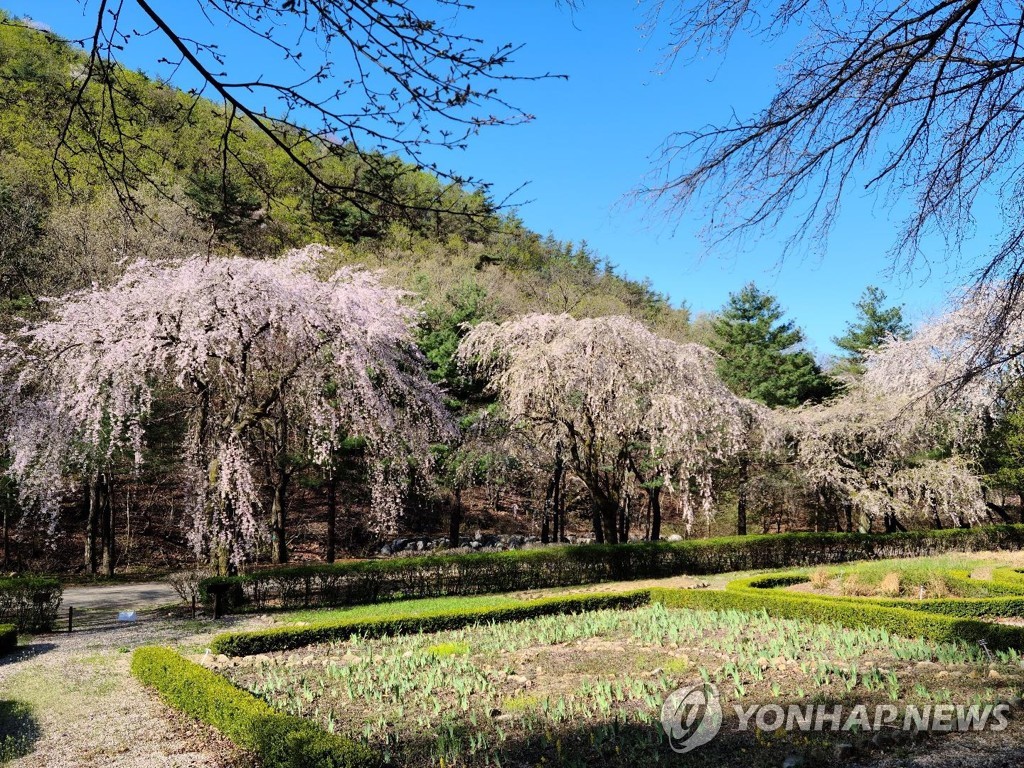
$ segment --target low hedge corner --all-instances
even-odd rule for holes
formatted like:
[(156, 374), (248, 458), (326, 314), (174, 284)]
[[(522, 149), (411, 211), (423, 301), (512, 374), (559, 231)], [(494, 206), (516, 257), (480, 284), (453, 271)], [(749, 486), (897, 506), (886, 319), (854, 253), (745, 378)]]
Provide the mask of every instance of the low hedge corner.
[(150, 646), (137, 649), (132, 656), (131, 672), (140, 682), (155, 689), (166, 703), (184, 713), (214, 727), (239, 746), (254, 753), (265, 768), (376, 768), (381, 761), (370, 748), (346, 738), (326, 732), (308, 720), (280, 713), (264, 701), (234, 686), (228, 680), (168, 648)]

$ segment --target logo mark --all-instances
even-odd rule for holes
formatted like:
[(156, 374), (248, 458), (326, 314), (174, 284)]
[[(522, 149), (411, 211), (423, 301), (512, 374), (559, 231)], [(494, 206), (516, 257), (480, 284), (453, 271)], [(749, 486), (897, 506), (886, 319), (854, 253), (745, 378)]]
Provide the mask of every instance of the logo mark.
[(711, 682), (681, 688), (672, 692), (664, 702), (661, 717), (662, 726), (669, 740), (670, 747), (677, 753), (683, 754), (710, 742), (718, 733), (721, 728), (723, 720), (723, 713), (717, 689)]

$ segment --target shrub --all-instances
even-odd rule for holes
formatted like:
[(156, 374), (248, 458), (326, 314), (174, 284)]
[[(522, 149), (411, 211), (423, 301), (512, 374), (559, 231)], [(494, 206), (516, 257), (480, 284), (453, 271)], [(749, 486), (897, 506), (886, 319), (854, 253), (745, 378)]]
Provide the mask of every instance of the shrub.
[(587, 545), (480, 554), (440, 555), (269, 569), (241, 576), (206, 579), (200, 585), (205, 601), (218, 594), (224, 611), (348, 606), (404, 599), (480, 594), (579, 585), (607, 581), (703, 574), (839, 563), (860, 559), (877, 559), (932, 555), (947, 552), (1024, 547), (1024, 525), (1006, 525), (986, 527), (886, 534), (798, 533), (621, 545)]
[(379, 765), (379, 760), (369, 748), (353, 741), (324, 731), (308, 720), (280, 713), (265, 702), (231, 684), (228, 680), (166, 648), (144, 647), (134, 651), (131, 667), (132, 674), (144, 684), (155, 688), (167, 704), (216, 728), (238, 745), (255, 753), (265, 768), (359, 768)]
[(31, 633), (52, 631), (62, 599), (62, 588), (59, 581), (51, 578), (29, 577), (15, 577), (11, 578), (0, 578), (0, 623), (12, 623), (21, 633)]
[(7, 624), (0, 624), (0, 657), (16, 649), (17, 645), (17, 630), (15, 626)]
[(195, 565), (173, 574), (169, 577), (168, 581), (183, 603), (190, 604), (193, 599), (198, 600), (202, 599), (201, 583), (205, 580), (214, 577), (212, 568)]
[(355, 634), (371, 637), (451, 630), (479, 623), (518, 621), (552, 614), (568, 614), (612, 608), (634, 608), (649, 602), (649, 594), (646, 590), (609, 595), (588, 595), (532, 600), (498, 608), (441, 611), (411, 615), (397, 615), (383, 619), (341, 620), (303, 626), (223, 634), (216, 636), (211, 643), (211, 650), (230, 656), (243, 656), (290, 649), (313, 644), (346, 639)]

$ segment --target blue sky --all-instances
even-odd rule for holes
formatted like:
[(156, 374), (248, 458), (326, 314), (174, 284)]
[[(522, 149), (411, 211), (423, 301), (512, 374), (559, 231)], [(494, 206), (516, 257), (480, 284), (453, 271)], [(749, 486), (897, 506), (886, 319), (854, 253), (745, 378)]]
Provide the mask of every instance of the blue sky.
[[(901, 205), (890, 206), (871, 197), (850, 197), (823, 258), (793, 256), (780, 263), (782, 243), (770, 234), (740, 250), (732, 246), (710, 250), (696, 237), (701, 221), (695, 216), (671, 221), (630, 201), (630, 194), (650, 172), (652, 156), (669, 132), (725, 120), (733, 111), (744, 116), (768, 102), (779, 65), (788, 51), (785, 39), (770, 48), (741, 38), (726, 57), (677, 64), (663, 73), (660, 39), (647, 39), (640, 28), (644, 17), (633, 3), (594, 0), (573, 12), (552, 0), (491, 1), (459, 16), (459, 28), (492, 43), (523, 43), (512, 70), (525, 74), (560, 73), (570, 79), (509, 84), (501, 93), (536, 118), (528, 125), (484, 130), (466, 151), (439, 156), (440, 164), (491, 182), (497, 199), (530, 182), (519, 195), (519, 213), (529, 227), (564, 240), (582, 241), (633, 278), (649, 277), (656, 288), (696, 311), (718, 309), (730, 293), (750, 281), (777, 295), (789, 314), (804, 328), (811, 348), (822, 355), (835, 352), (830, 340), (854, 314), (852, 305), (867, 284), (880, 285), (893, 301), (904, 304), (909, 319), (918, 320), (940, 307), (948, 291), (970, 278), (971, 254), (983, 254), (997, 234), (994, 224), (983, 217), (961, 260), (947, 259), (942, 242), (930, 243), (923, 254), (928, 263), (910, 273), (890, 274), (888, 253), (896, 237)], [(227, 67), (274, 68), (274, 57), (253, 56), (228, 26), (209, 27), (191, 2), (165, 0), (154, 3), (203, 40), (216, 37), (227, 57)], [(83, 36), (95, 21), (96, 0), (83, 6), (73, 0), (0, 0), (0, 4), (15, 14), (27, 14), (67, 37)], [(139, 38), (126, 47), (122, 59), (127, 65), (155, 73), (158, 48), (152, 38)], [(195, 83), (182, 71), (178, 83), (188, 86)]]

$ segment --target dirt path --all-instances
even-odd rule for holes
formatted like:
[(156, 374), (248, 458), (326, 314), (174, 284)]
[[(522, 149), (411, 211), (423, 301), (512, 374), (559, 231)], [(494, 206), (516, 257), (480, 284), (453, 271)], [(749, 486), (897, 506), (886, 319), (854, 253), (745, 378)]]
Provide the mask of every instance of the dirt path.
[[(210, 625), (180, 621), (174, 623), (159, 621), (104, 630), (40, 636), (28, 647), (0, 660), (0, 699), (27, 702), (35, 713), (37, 737), (30, 753), (8, 764), (9, 768), (234, 768), (247, 764), (246, 758), (229, 742), (212, 729), (182, 717), (165, 706), (130, 675), (131, 650), (143, 644), (182, 644), (195, 651), (211, 636)], [(219, 622), (216, 630), (227, 628)]]

